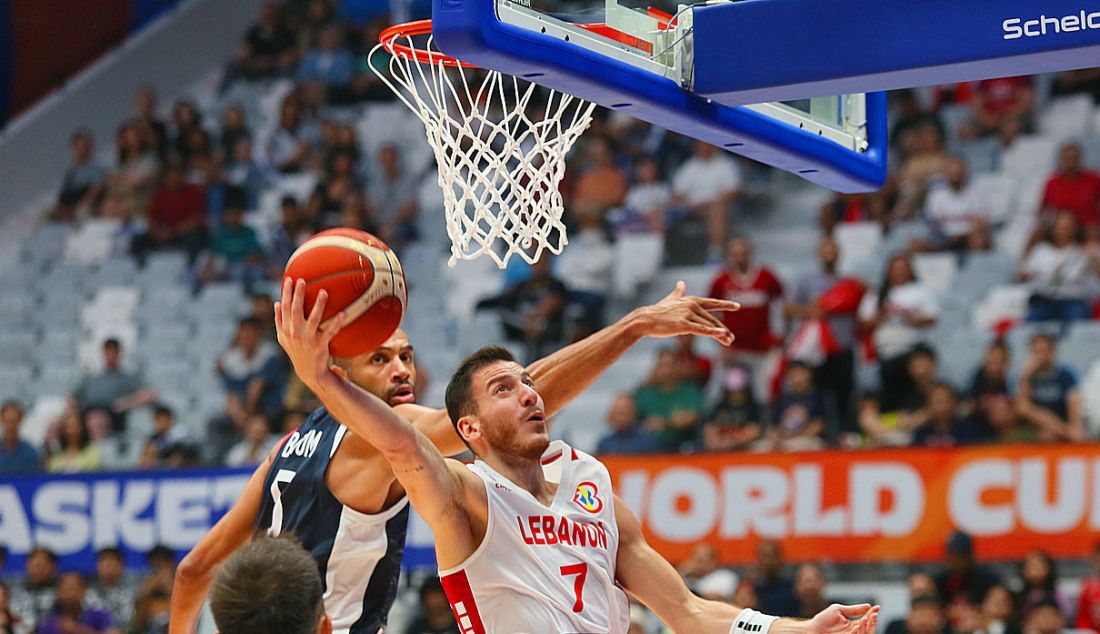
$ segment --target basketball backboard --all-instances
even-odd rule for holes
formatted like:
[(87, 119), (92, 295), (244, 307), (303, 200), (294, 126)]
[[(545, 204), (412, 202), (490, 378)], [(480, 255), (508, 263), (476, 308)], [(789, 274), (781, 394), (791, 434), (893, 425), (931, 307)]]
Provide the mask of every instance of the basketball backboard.
[[(838, 191), (855, 192), (879, 189), (886, 176), (886, 105), (883, 93), (818, 96), (798, 101), (744, 104), (725, 96), (708, 96), (696, 92), (694, 29), (695, 11), (713, 3), (674, 7), (628, 6), (619, 0), (585, 0), (589, 3), (546, 7), (533, 0), (434, 0), (432, 30), (436, 45), (442, 52), (466, 62), (532, 81), (766, 163)], [(768, 64), (768, 59), (730, 59), (720, 72), (737, 73), (740, 66)]]

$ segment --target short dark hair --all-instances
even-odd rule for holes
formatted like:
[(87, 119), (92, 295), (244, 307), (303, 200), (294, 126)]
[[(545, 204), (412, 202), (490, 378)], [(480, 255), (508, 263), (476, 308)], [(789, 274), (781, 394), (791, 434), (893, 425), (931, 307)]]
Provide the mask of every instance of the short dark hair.
[(472, 396), (470, 388), (473, 374), (485, 366), (501, 361), (510, 362), (516, 362), (515, 358), (510, 351), (500, 346), (490, 345), (477, 350), (465, 358), (453, 374), (447, 386), (445, 393), (445, 401), (448, 414), (452, 422), (457, 427), (458, 420), (466, 415), (477, 412), (476, 403)]
[(419, 596), (422, 602), (425, 600), (425, 597), (432, 593), (445, 593), (440, 580), (436, 575), (429, 575), (423, 581), (419, 589)]
[(21, 416), (24, 412), (24, 409), (21, 403), (13, 399), (8, 399), (3, 401), (0, 405), (0, 412), (3, 412), (13, 408), (17, 409)]
[(295, 207), (299, 205), (298, 199), (292, 195), (284, 195), (280, 200), (280, 207), (295, 206)]
[(157, 404), (154, 408), (154, 416), (166, 415), (170, 417), (174, 417), (174, 413), (172, 409), (166, 405), (162, 404)]
[(116, 338), (107, 338), (103, 343), (103, 348), (111, 347), (117, 349), (121, 349), (121, 342)]
[(934, 361), (937, 360), (937, 355), (934, 349), (928, 345), (923, 343), (920, 343), (913, 347), (909, 354), (909, 358), (911, 359), (918, 356), (924, 356), (928, 357)]
[(1052, 334), (1048, 332), (1044, 332), (1040, 331), (1035, 333), (1030, 339), (1029, 343), (1033, 344), (1037, 341), (1043, 340), (1052, 346), (1057, 346), (1057, 341), (1056, 337)]
[(53, 565), (57, 565), (58, 557), (53, 550), (43, 547), (35, 547), (28, 553), (27, 558), (29, 559), (34, 556), (40, 554), (45, 555)]
[(245, 317), (240, 319), (238, 323), (238, 328), (251, 327), (251, 328), (262, 329), (262, 323), (258, 318), (254, 317)]
[(176, 564), (176, 556), (174, 551), (170, 548), (162, 544), (153, 547), (146, 555), (146, 560), (148, 564), (153, 565), (159, 561), (171, 565)]
[(317, 563), (297, 542), (286, 537), (260, 537), (233, 554), (222, 566), (215, 578), (210, 595), (211, 607), (218, 630), (223, 634), (238, 634), (260, 632), (278, 632), (286, 634), (314, 634), (323, 612), (322, 583)]
[(119, 547), (104, 547), (97, 552), (97, 558), (110, 557), (114, 557), (120, 559), (124, 559), (124, 553)]

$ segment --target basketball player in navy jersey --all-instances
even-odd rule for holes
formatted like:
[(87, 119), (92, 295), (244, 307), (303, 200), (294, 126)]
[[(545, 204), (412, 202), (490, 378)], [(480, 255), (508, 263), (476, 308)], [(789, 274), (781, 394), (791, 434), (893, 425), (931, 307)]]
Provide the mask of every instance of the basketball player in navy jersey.
[[(216, 566), (260, 530), (273, 535), (292, 531), (317, 560), (325, 583), (325, 605), (336, 633), (375, 634), (383, 628), (396, 591), (408, 517), (404, 489), (381, 453), (368, 441), (346, 429), (343, 420), (321, 407), (275, 449), (253, 474), (239, 501), (180, 563), (172, 599), (171, 634), (191, 634)], [(639, 308), (609, 327), (526, 368), (546, 395), (546, 412), (559, 411), (632, 345), (645, 336), (667, 337), (685, 333), (712, 337), (728, 346), (733, 335), (709, 311), (736, 311), (737, 305), (728, 301), (685, 297), (683, 283), (658, 304)], [(334, 360), (331, 369), (334, 374), (402, 411), (402, 415), (445, 456), (466, 451), (446, 412), (414, 405), (415, 372), (412, 345), (400, 330), (377, 350), (349, 359)], [(289, 298), (296, 289), (285, 281), (283, 295)], [(316, 305), (322, 308), (328, 296), (322, 291)]]
[(303, 284), (294, 289), (286, 287), (275, 317), (280, 340), (299, 376), (334, 414), (375, 445), (393, 469), (416, 509), (433, 530), (441, 580), (463, 634), (535, 634), (565, 632), (604, 632), (624, 634), (629, 626), (628, 592), (657, 613), (672, 630), (684, 634), (874, 634), (879, 607), (831, 605), (807, 622), (781, 618), (694, 596), (674, 568), (649, 546), (633, 513), (613, 491), (609, 473), (597, 459), (548, 437), (547, 408), (529, 371), (516, 363), (508, 351), (491, 345), (464, 359), (446, 389), (446, 404), (452, 423), (478, 460), (470, 465), (444, 458), (432, 442), (404, 418), (404, 407), (393, 407), (328, 370), (327, 345), (345, 319), (341, 313), (328, 330), (320, 330), (320, 309), (303, 316)]

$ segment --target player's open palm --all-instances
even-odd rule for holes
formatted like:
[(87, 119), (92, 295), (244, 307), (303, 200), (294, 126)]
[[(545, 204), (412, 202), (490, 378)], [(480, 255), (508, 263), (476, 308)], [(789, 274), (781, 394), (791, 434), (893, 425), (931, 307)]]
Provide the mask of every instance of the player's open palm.
[(659, 302), (639, 309), (646, 325), (646, 335), (654, 337), (671, 337), (687, 334), (712, 337), (724, 345), (731, 345), (735, 335), (711, 312), (731, 312), (739, 309), (740, 305), (735, 302), (712, 298), (686, 295), (686, 284), (680, 280), (673, 291)]
[(817, 614), (808, 623), (808, 629), (813, 634), (875, 634), (877, 625), (877, 619), (880, 608), (869, 604), (850, 605), (832, 604)]
[(329, 345), (336, 334), (344, 324), (347, 315), (342, 312), (333, 318), (325, 328), (321, 328), (322, 317), (327, 301), (327, 292), (322, 289), (307, 316), (305, 309), (306, 284), (303, 280), (294, 281), (287, 277), (283, 283), (281, 300), (275, 304), (275, 321), (278, 341), (287, 353), (298, 376), (309, 386), (313, 386), (328, 371), (330, 358)]

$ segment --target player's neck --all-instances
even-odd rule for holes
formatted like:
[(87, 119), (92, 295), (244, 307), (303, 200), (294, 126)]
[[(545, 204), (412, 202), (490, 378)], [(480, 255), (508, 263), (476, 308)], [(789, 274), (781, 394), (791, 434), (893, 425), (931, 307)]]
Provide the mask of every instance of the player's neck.
[(486, 457), (482, 459), (492, 468), (512, 482), (527, 491), (539, 501), (549, 507), (553, 499), (555, 491), (545, 477), (540, 458), (530, 458), (508, 454), (497, 453)]

